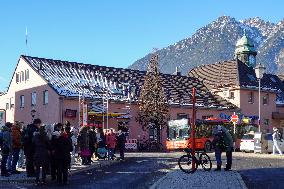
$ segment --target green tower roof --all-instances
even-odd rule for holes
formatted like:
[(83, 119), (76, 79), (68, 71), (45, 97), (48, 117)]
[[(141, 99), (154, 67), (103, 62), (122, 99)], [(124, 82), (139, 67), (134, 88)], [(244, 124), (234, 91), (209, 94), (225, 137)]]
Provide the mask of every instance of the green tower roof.
[(246, 32), (244, 32), (244, 34), (241, 39), (238, 40), (236, 44), (236, 47), (235, 54), (239, 54), (243, 52), (256, 52), (255, 48), (254, 47), (253, 41), (247, 36)]

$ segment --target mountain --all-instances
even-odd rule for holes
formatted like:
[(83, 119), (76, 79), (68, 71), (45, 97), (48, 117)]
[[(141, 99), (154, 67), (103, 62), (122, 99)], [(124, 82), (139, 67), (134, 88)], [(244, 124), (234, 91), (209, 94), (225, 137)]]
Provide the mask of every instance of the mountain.
[[(262, 20), (258, 17), (239, 21), (232, 17), (228, 16), (223, 16), (218, 18), (218, 19), (196, 31), (192, 36), (167, 47), (157, 51), (159, 58), (159, 67), (161, 72), (166, 73), (172, 73), (175, 71), (175, 67), (179, 67), (179, 69), (183, 75), (187, 74), (190, 69), (199, 65), (215, 63), (221, 61), (233, 59), (236, 42), (242, 37), (245, 29), (247, 34), (253, 41), (258, 52), (257, 61), (263, 63), (266, 67), (268, 73), (284, 73), (284, 20), (276, 24)], [(150, 53), (144, 57), (134, 62), (129, 68), (131, 69), (146, 70), (150, 57)]]

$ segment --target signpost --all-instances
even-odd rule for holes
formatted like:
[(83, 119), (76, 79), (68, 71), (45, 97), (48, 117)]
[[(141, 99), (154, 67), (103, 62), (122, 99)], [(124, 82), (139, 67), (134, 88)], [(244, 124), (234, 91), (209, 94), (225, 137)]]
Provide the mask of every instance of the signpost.
[(235, 114), (235, 111), (234, 113), (231, 117), (231, 121), (233, 122), (234, 126), (234, 134), (236, 134), (236, 124), (238, 121), (239, 120), (238, 115)]
[[(231, 121), (233, 122), (234, 126), (234, 136), (236, 133), (236, 124), (238, 121), (239, 120), (238, 115), (235, 114), (235, 111), (234, 113), (231, 117)], [(235, 145), (235, 141), (234, 143), (234, 152), (236, 148)]]

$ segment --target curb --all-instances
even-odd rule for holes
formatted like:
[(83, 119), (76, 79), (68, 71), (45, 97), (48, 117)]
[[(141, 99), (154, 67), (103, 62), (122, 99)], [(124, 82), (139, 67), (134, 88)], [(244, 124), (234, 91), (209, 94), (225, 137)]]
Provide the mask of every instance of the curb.
[[(172, 173), (170, 172), (168, 173), (159, 179), (151, 186), (150, 187), (149, 189), (158, 189), (158, 187), (162, 181), (166, 179), (169, 173)], [(236, 175), (238, 182), (239, 180), (240, 186), (241, 188), (244, 189), (248, 189), (243, 180), (239, 172), (235, 171), (233, 171)]]
[[(96, 164), (91, 165), (81, 168), (79, 168), (75, 170), (70, 171), (68, 175), (71, 176), (78, 173), (90, 170), (95, 168), (99, 168), (115, 164), (119, 163), (119, 161), (102, 161), (100, 162), (96, 162)], [(34, 182), (35, 178), (36, 177), (28, 177), (24, 176), (26, 177), (18, 179), (17, 178), (3, 177), (2, 178), (8, 178), (6, 179), (1, 179), (1, 177), (0, 178), (0, 183), (3, 182), (9, 183), (26, 182)], [(47, 180), (48, 180), (52, 179), (50, 177), (52, 176), (48, 175), (47, 176)]]
[(241, 186), (242, 186), (243, 189), (248, 189), (245, 183), (244, 182), (244, 181), (241, 176), (239, 172), (236, 171), (238, 180), (239, 181)]

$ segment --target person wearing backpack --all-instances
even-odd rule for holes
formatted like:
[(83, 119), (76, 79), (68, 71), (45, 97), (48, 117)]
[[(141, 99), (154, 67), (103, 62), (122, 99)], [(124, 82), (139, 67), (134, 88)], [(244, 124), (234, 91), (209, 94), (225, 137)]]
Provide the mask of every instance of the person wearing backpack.
[(281, 156), (282, 154), (282, 152), (280, 148), (279, 149), (279, 144), (277, 143), (281, 140), (281, 136), (278, 129), (275, 127), (273, 127), (273, 132), (272, 136), (273, 140), (273, 154), (277, 154), (275, 152), (277, 148), (277, 152), (278, 151)]
[(221, 157), (222, 152), (226, 152), (226, 157), (227, 159), (226, 168), (223, 170), (227, 171), (231, 170), (232, 162), (233, 143), (233, 139), (231, 135), (228, 131), (228, 130), (219, 125), (213, 129), (214, 140), (213, 138), (212, 145), (215, 150), (215, 154), (217, 165), (217, 169), (216, 167), (215, 171), (221, 171), (222, 162)]
[(1, 153), (2, 157), (1, 164), (1, 176), (8, 176), (10, 175), (7, 170), (6, 166), (9, 154), (11, 153), (12, 145), (12, 140), (11, 131), (12, 123), (8, 122), (2, 128), (2, 136)]

